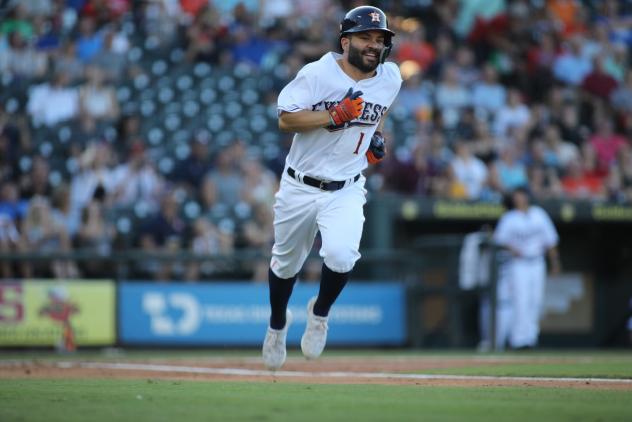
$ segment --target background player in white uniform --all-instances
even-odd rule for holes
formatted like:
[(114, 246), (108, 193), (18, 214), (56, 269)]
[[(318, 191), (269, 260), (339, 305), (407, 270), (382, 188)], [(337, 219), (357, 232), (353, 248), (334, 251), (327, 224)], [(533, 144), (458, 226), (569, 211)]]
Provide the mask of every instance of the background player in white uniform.
[(395, 34), (388, 29), (386, 15), (379, 8), (364, 6), (353, 9), (346, 14), (340, 28), (340, 43), (344, 54), (328, 53), (317, 61), (306, 65), (281, 92), (278, 99), (279, 123), (280, 130), (296, 132), (289, 154), (274, 206), (274, 231), (275, 237), (269, 274), (271, 316), (263, 347), (263, 361), (268, 368), (278, 369), (286, 359), (286, 335), (290, 322), (287, 307), (296, 277), (311, 249), (316, 233), (320, 231), (322, 242), (320, 253), (323, 263), (319, 295), (309, 301), (306, 330), (301, 341), (301, 348), (306, 358), (316, 358), (321, 354), (326, 342), (328, 312), (346, 283), (349, 274), (360, 255), (358, 251), (364, 222), (365, 180), (361, 173), (368, 165), (383, 158), (385, 150), (381, 131), (386, 113), (400, 90), (401, 76), (395, 63), (383, 63), (392, 46), (391, 37)]
[(495, 242), (509, 251), (510, 257), (502, 270), (500, 283), (505, 286), (511, 307), (509, 342), (511, 347), (516, 349), (536, 347), (539, 334), (539, 322), (546, 277), (546, 265), (544, 255), (548, 254), (552, 273), (559, 273), (560, 265), (557, 247), (559, 238), (551, 219), (541, 207), (530, 204), (528, 192), (522, 188), (518, 188), (511, 195), (512, 208), (502, 215), (494, 234)]

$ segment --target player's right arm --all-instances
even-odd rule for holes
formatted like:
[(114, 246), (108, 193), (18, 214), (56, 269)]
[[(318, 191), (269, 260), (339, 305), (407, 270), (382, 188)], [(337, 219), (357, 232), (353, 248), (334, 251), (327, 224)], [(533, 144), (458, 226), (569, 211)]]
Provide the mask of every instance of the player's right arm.
[(285, 132), (305, 132), (331, 125), (331, 120), (329, 112), (325, 110), (319, 111), (300, 110), (295, 112), (289, 112), (281, 111), (278, 119), (279, 129)]
[(333, 105), (326, 111), (316, 111), (300, 110), (290, 113), (281, 111), (279, 117), (279, 128), (284, 131), (297, 132), (302, 132), (326, 126), (335, 126), (340, 127), (360, 116), (364, 105), (364, 101), (361, 96), (363, 91), (354, 91), (350, 87), (346, 94), (337, 104)]

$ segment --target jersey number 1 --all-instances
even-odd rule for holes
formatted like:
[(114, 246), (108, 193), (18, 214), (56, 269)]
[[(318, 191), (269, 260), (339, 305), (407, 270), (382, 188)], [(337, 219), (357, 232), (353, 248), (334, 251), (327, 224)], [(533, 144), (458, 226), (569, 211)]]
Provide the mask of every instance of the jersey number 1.
[(363, 141), (364, 136), (364, 132), (361, 132), (360, 135), (360, 137), (355, 150), (354, 153), (355, 154), (357, 155), (360, 147)]

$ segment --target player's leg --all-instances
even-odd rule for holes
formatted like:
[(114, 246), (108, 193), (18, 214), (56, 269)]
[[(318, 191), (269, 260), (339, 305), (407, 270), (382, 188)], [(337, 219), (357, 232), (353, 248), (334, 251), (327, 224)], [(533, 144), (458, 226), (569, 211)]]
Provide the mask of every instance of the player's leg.
[(314, 195), (307, 194), (300, 186), (283, 181), (282, 186), (276, 197), (274, 208), (274, 221), (275, 243), (272, 249), (272, 256), (269, 272), (269, 297), (271, 309), (270, 325), (267, 330), (262, 352), (265, 365), (271, 369), (278, 369), (286, 360), (286, 338), (291, 316), (287, 307), (297, 275), (310, 250), (317, 230), (315, 216)]
[(504, 264), (499, 270), (499, 277), (497, 283), (496, 312), (496, 329), (495, 349), (501, 351), (505, 349), (508, 340), (510, 336), (512, 325), (512, 299), (510, 277), (509, 264)]
[(540, 330), (539, 328), (543, 302), (546, 277), (546, 266), (544, 260), (537, 260), (530, 267), (530, 302), (529, 306), (530, 324), (530, 340), (533, 346), (537, 345)]
[(511, 288), (512, 320), (512, 325), (510, 339), (510, 343), (513, 348), (521, 348), (531, 346), (530, 302), (530, 277), (528, 276), (530, 263), (527, 260), (515, 259), (511, 262), (510, 279)]
[(329, 311), (348, 281), (349, 274), (356, 262), (360, 257), (359, 248), (364, 220), (363, 206), (366, 201), (364, 188), (359, 184), (334, 193), (328, 197), (319, 209), (317, 220), (322, 240), (320, 254), (324, 261), (322, 268), (320, 287), (318, 296), (309, 301), (307, 310), (308, 316), (306, 330), (301, 341), (301, 347), (305, 356), (309, 358), (316, 358), (321, 354), (326, 343)]
[(314, 306), (314, 314), (321, 316), (327, 316), (331, 307), (344, 287), (356, 262), (360, 257), (359, 248), (365, 218), (363, 211), (363, 206), (366, 202), (365, 191), (361, 184), (357, 184), (336, 193), (338, 197), (332, 197), (322, 208), (318, 214), (317, 221), (322, 240), (322, 245), (319, 253), (323, 260), (323, 264), (319, 294)]
[(318, 197), (311, 192), (305, 192), (305, 187), (301, 185), (297, 186), (295, 181), (291, 181), (280, 190), (276, 197), (274, 208), (274, 230), (275, 242), (272, 248), (272, 255), (269, 272), (269, 279), (271, 310), (271, 328), (281, 329), (285, 324), (285, 317), (287, 305), (293, 289), (297, 274), (300, 270), (310, 251), (317, 231), (315, 198)]

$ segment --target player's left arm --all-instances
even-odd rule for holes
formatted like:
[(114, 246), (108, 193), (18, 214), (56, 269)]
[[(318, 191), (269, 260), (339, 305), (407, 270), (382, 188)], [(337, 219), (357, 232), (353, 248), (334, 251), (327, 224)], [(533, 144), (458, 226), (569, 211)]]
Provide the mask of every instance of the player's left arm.
[(386, 144), (385, 139), (383, 135), (383, 130), (385, 123), (387, 117), (390, 110), (387, 110), (385, 114), (381, 118), (376, 130), (373, 135), (371, 139), (370, 145), (366, 153), (367, 159), (370, 164), (376, 164), (384, 159), (386, 155)]
[(554, 246), (548, 249), (547, 253), (549, 260), (550, 266), (550, 270), (551, 274), (555, 275), (560, 274), (561, 270), (561, 263), (557, 246)]
[(547, 250), (547, 254), (550, 266), (549, 267), (551, 274), (555, 275), (561, 273), (561, 262), (558, 248), (559, 236), (552, 221), (546, 212), (540, 209), (541, 210), (542, 220), (544, 225), (545, 241), (548, 247)]

